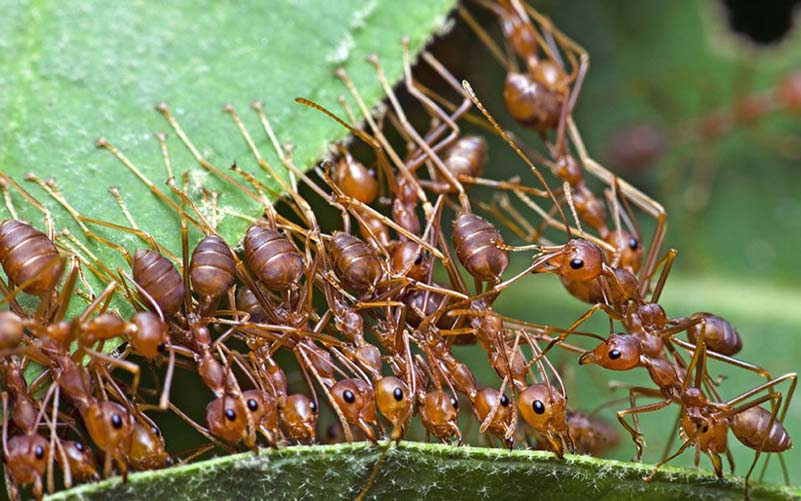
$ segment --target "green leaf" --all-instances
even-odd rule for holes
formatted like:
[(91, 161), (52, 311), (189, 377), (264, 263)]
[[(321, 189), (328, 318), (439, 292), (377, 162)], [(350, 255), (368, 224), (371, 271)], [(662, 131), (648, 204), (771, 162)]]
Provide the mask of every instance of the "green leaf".
[[(64, 210), (35, 185), (20, 181), (30, 171), (42, 178), (53, 177), (66, 197), (81, 214), (128, 226), (123, 214), (107, 191), (110, 186), (118, 186), (137, 223), (172, 253), (180, 255), (180, 227), (178, 215), (151, 194), (146, 186), (106, 151), (98, 151), (93, 143), (100, 135), (115, 144), (153, 183), (169, 193), (166, 172), (154, 131), (166, 131), (175, 175), (188, 171), (192, 198), (199, 201), (202, 189), (220, 192), (220, 234), (229, 241), (238, 243), (247, 222), (228, 213), (235, 212), (256, 216), (260, 206), (231, 185), (200, 168), (153, 106), (166, 101), (195, 145), (209, 162), (225, 172), (234, 161), (267, 184), (269, 178), (260, 170), (230, 118), (220, 110), (228, 102), (238, 110), (269, 164), (280, 165), (249, 103), (260, 99), (281, 141), (295, 144), (295, 163), (307, 169), (320, 159), (331, 141), (343, 138), (348, 131), (323, 115), (292, 101), (299, 96), (314, 100), (341, 114), (336, 98), (347, 91), (333, 73), (341, 66), (348, 71), (369, 106), (375, 106), (383, 96), (374, 68), (364, 60), (368, 54), (378, 54), (391, 80), (401, 77), (402, 37), (408, 36), (415, 52), (443, 25), (454, 0), (403, 2), (356, 1), (352, 0), (230, 3), (178, 1), (161, 5), (124, 2), (3, 2), (0, 29), (3, 36), (0, 64), (0, 132), (0, 166), (54, 212), (57, 228), (67, 228), (82, 240), (112, 271), (124, 262), (116, 251), (86, 239)], [(126, 247), (129, 251), (147, 244), (130, 234), (93, 227), (98, 233)], [(44, 218), (12, 191), (13, 200), (21, 216), (43, 228)], [(9, 216), (4, 206), (0, 218)]]
[[(585, 456), (567, 456), (561, 461), (548, 452), (493, 449), (404, 442), (388, 449), (367, 443), (309, 447), (301, 446), (234, 455), (165, 470), (133, 474), (124, 484), (118, 478), (86, 485), (48, 497), (50, 501), (96, 499), (150, 499), (162, 497), (168, 492), (172, 500), (221, 499), (354, 499), (361, 495), (366, 499), (526, 499), (536, 497), (558, 500), (621, 500), (643, 498), (651, 500), (735, 498), (743, 494), (742, 480), (718, 480), (706, 473), (666, 467), (657, 474), (651, 482), (643, 482), (642, 477), (650, 473), (650, 466), (616, 461), (604, 461)], [(751, 491), (753, 499), (778, 500), (797, 498), (801, 493), (799, 489), (757, 485)]]

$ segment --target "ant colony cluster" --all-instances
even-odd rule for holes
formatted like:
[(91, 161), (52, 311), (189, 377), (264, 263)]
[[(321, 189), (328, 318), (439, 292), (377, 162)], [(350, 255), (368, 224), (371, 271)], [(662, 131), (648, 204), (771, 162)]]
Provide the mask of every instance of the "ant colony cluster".
[[(174, 135), (204, 169), (263, 206), (263, 216), (252, 220), (241, 242), (227, 242), (216, 232), (218, 194), (206, 192), (205, 211), (173, 175), (165, 134), (157, 134), (169, 180), (162, 190), (107, 139), (98, 139), (97, 146), (117, 159), (121, 173), (146, 184), (158, 202), (172, 210), (182, 238), (182, 255), (173, 255), (137, 225), (119, 189), (110, 191), (129, 224), (121, 225), (79, 213), (53, 180), (26, 176), (72, 216), (86, 238), (57, 230), (49, 211), (17, 181), (0, 172), (0, 183), (11, 218), (0, 224), (0, 262), (4, 271), (0, 320), (3, 455), (8, 488), (12, 499), (28, 488), (37, 498), (57, 487), (189, 461), (205, 453), (334, 441), (400, 441), (414, 425), (428, 438), (455, 444), (463, 442), (466, 418), (483, 443), (542, 448), (561, 458), (566, 453), (603, 455), (621, 440), (616, 427), (569, 405), (562, 378), (547, 357), (554, 349), (577, 353), (578, 362), (616, 371), (645, 370), (653, 384), (632, 388), (617, 418), (641, 457), (645, 440), (637, 416), (671, 407), (680, 413), (674, 432), (681, 442), (653, 471), (691, 447), (709, 458), (716, 475), (723, 476), (729, 433), (755, 453), (747, 479), (761, 454), (784, 452), (792, 443), (782, 424), (796, 381), (795, 373), (774, 377), (764, 369), (735, 358), (743, 341), (729, 321), (708, 312), (674, 319), (658, 303), (676, 252), (661, 255), (667, 216), (660, 205), (589, 157), (571, 115), (588, 67), (588, 54), (537, 12), (517, 0), (479, 1), (500, 22), (504, 51), (462, 6), (459, 13), (508, 71), (502, 93), (510, 117), (536, 133), (541, 152), (503, 130), (466, 82), (460, 82), (427, 51), (419, 61), (455, 98), (431, 91), (412, 74), (408, 43), (404, 43), (404, 107), (387, 80), (377, 57), (368, 58), (389, 99), (385, 115), (374, 119), (345, 71), (337, 72), (355, 107), (340, 99), (341, 114), (300, 97), (296, 101), (316, 110), (306, 120), (335, 120), (369, 147), (371, 170), (340, 143), (336, 159), (305, 175), (276, 136), (260, 103), (252, 107), (289, 178), (281, 177), (258, 149), (263, 140), (247, 129), (233, 106), (224, 107), (262, 176), (238, 168), (220, 170), (200, 153), (165, 103), (156, 106)], [(586, 313), (570, 325), (555, 327), (502, 315), (493, 305), (501, 294), (539, 273), (557, 274), (567, 293), (589, 305)], [(486, 178), (487, 147), (482, 136), (463, 134), (459, 124), (467, 119), (502, 137), (521, 160), (521, 177), (499, 180)], [(205, 416), (193, 416), (170, 401), (171, 382), (177, 370), (194, 373), (208, 390)], [(203, 436), (203, 443), (187, 454), (171, 451), (152, 416), (173, 412)], [(722, 382), (706, 372), (710, 358), (756, 374), (765, 381), (727, 400), (718, 394)], [(451, 349), (456, 344), (477, 344), (499, 380), (484, 387)], [(596, 312), (621, 328), (607, 337), (578, 330)], [(44, 216), (44, 232), (18, 219), (15, 204), (33, 205)], [(128, 268), (110, 269), (90, 248), (110, 247), (126, 258)], [(336, 228), (324, 231), (309, 203), (330, 205), (337, 214)], [(506, 274), (512, 252), (533, 255), (531, 265), (513, 277)], [(406, 116), (414, 106), (431, 118), (425, 130), (415, 127)], [(653, 219), (654, 234), (643, 240), (637, 215)], [(469, 195), (477, 185), (496, 194), (490, 203)], [(321, 434), (317, 416), (330, 409), (334, 424)], [(142, 243), (137, 250), (119, 245), (121, 234), (131, 234)], [(569, 343), (578, 338), (594, 338), (598, 346), (588, 351)], [(22, 376), (32, 361), (45, 368), (33, 381)], [(89, 286), (88, 273), (107, 284), (100, 293)], [(274, 204), (269, 182), (279, 184), (284, 197)], [(387, 137), (401, 137), (406, 151), (393, 147)], [(132, 314), (120, 315), (111, 305), (127, 304)], [(70, 319), (69, 301), (84, 306)], [(509, 246), (506, 231), (525, 242)], [(203, 236), (192, 250), (190, 234)], [(106, 351), (123, 339), (118, 354)]]

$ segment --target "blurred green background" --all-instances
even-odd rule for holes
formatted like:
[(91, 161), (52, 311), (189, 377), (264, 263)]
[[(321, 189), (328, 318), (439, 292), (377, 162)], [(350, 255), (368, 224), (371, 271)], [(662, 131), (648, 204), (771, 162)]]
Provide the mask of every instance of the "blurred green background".
[[(740, 357), (766, 368), (775, 376), (801, 367), (801, 261), (797, 258), (801, 235), (801, 115), (777, 111), (754, 124), (740, 126), (712, 141), (700, 134), (702, 118), (713, 113), (732, 113), (737, 102), (750, 93), (773, 91), (787, 72), (801, 70), (801, 31), (780, 32), (787, 27), (789, 12), (771, 8), (775, 1), (744, 15), (759, 37), (779, 36), (780, 42), (762, 46), (730, 29), (730, 13), (720, 2), (706, 1), (551, 1), (532, 3), (589, 52), (591, 65), (574, 117), (592, 156), (663, 204), (668, 212), (668, 232), (664, 249), (674, 247), (680, 251), (661, 301), (671, 317), (709, 310), (732, 321), (745, 341)], [(431, 49), (460, 78), (466, 78), (501, 124), (537, 145), (536, 135), (517, 127), (506, 113), (500, 96), (505, 73), (464, 23), (457, 23), (453, 32)], [(496, 308), (512, 316), (565, 327), (586, 310), (584, 305), (572, 299), (554, 276), (532, 276), (501, 297)], [(562, 355), (554, 358), (563, 370), (573, 407), (588, 410), (603, 402), (625, 396), (625, 392), (608, 390), (608, 380), (650, 383), (645, 376), (607, 372), (595, 367), (578, 367), (574, 356)], [(615, 141), (631, 144), (629, 132), (636, 125), (664, 143), (664, 149), (649, 162), (628, 162), (613, 146)], [(653, 463), (660, 458), (676, 411), (670, 408), (641, 419), (648, 446), (644, 460)], [(525, 172), (525, 167), (499, 139), (490, 137), (490, 157), (486, 177), (501, 178)], [(720, 391), (729, 398), (760, 383), (759, 378), (731, 367), (713, 364), (710, 373), (726, 375)], [(792, 402), (785, 424), (792, 437), (801, 437), (801, 399)], [(732, 436), (729, 441), (736, 454), (737, 472), (743, 476), (754, 455)], [(800, 484), (801, 447), (786, 452), (792, 483)], [(483, 355), (470, 348), (457, 348), (458, 354), (476, 358), (474, 367), (483, 367), (483, 381), (494, 380)], [(498, 40), (498, 22), (476, 7), (470, 9)], [(633, 443), (625, 436), (612, 456), (626, 460), (634, 455)], [(774, 458), (765, 478), (779, 482), (783, 477)], [(595, 333), (606, 334), (609, 326), (600, 316), (592, 325)], [(689, 450), (675, 464), (692, 465), (693, 453)], [(517, 256), (517, 270), (528, 264), (525, 256)], [(616, 424), (613, 410), (601, 414)], [(710, 468), (707, 460), (702, 457), (702, 468)], [(584, 339), (575, 342), (591, 348)]]

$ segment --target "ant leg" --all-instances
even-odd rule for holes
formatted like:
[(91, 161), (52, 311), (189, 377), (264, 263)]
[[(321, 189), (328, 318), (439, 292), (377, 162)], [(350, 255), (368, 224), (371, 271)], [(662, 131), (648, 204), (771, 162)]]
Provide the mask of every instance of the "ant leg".
[(41, 203), (5, 173), (0, 172), (0, 180), (2, 184), (7, 206), (13, 217), (16, 219), (15, 212), (11, 204), (7, 189), (7, 186), (10, 186), (22, 196), (29, 204), (42, 213), (45, 219), (46, 234), (50, 240), (55, 240), (55, 223), (51, 212)]
[(157, 111), (162, 114), (186, 148), (187, 148), (200, 166), (205, 170), (213, 174), (236, 188), (251, 199), (258, 201), (257, 195), (233, 178), (205, 159), (191, 141), (174, 116), (166, 103), (161, 102), (156, 105)]
[[(379, 80), (386, 93), (403, 129), (412, 139), (415, 144), (426, 153), (428, 160), (432, 161), (441, 174), (458, 193), (461, 206), (463, 212), (470, 212), (470, 206), (463, 186), (447, 168), (439, 157), (413, 127), (407, 118), (385, 75), (377, 55), (368, 56), (368, 61), (374, 66)], [(407, 88), (414, 97), (422, 100), (452, 129), (453, 133), (458, 135), (459, 127), (437, 106), (427, 98), (413, 88), (410, 73), (406, 73), (405, 79)]]
[(603, 303), (597, 303), (588, 310), (575, 321), (556, 338), (555, 337), (535, 359), (528, 363), (532, 364), (548, 353), (556, 344), (560, 344), (582, 324), (598, 311), (602, 310), (607, 313), (610, 317), (619, 318), (619, 313), (609, 306)]
[[(654, 272), (662, 263), (663, 267), (656, 285), (652, 293), (651, 300), (652, 303), (658, 303), (660, 297), (668, 276), (671, 270), (672, 266), (677, 254), (677, 249), (669, 249), (663, 259), (658, 262), (654, 268)], [(651, 276), (646, 279), (650, 280)]]
[[(174, 210), (179, 211), (178, 205), (172, 200), (151, 181), (115, 146), (104, 138), (98, 138), (95, 143), (97, 147), (108, 151), (143, 183), (144, 183), (153, 194), (163, 202)], [(159, 139), (163, 155), (167, 153), (165, 138), (164, 134), (160, 133), (155, 136)], [(166, 162), (169, 178), (172, 178), (172, 171), (168, 156), (164, 156)]]
[[(658, 411), (668, 406), (672, 403), (672, 399), (667, 399), (663, 401), (623, 410), (617, 412), (617, 416), (618, 420), (621, 424), (631, 436), (635, 444), (637, 451), (634, 461), (641, 461), (643, 450), (645, 443), (643, 436), (626, 421), (625, 416), (630, 415)], [(646, 394), (654, 389), (636, 387), (638, 392)]]
[(482, 42), (500, 64), (509, 71), (517, 71), (516, 64), (512, 59), (508, 58), (487, 32), (469, 11), (459, 4), (457, 11), (459, 15)]
[(463, 87), (468, 94), (470, 98), (476, 106), (495, 129), (529, 168), (543, 186), (551, 199), (557, 207), (567, 232), (571, 234), (567, 219), (555, 196), (539, 170), (535, 167), (533, 163), (517, 145), (507, 133), (503, 130), (477, 97), (471, 86), (466, 80), (462, 82)]
[(86, 347), (81, 347), (81, 351), (82, 351), (97, 361), (105, 362), (111, 366), (122, 369), (130, 373), (133, 377), (133, 382), (130, 390), (131, 395), (136, 395), (138, 391), (140, 376), (140, 369), (137, 364), (116, 358), (117, 357), (110, 356)]
[(653, 479), (659, 468), (660, 468), (682, 454), (686, 449), (694, 443), (696, 433), (693, 436), (686, 439), (675, 453), (669, 456), (666, 456), (655, 465), (654, 466), (649, 474), (643, 478), (644, 481), (649, 482)]
[[(744, 369), (755, 373), (769, 381), (773, 378), (766, 370), (761, 367), (742, 361), (738, 359), (707, 350), (706, 355), (709, 358), (730, 364), (736, 367)], [(670, 335), (671, 342), (676, 344), (685, 349), (691, 352), (695, 352), (696, 345), (676, 337), (675, 335)]]

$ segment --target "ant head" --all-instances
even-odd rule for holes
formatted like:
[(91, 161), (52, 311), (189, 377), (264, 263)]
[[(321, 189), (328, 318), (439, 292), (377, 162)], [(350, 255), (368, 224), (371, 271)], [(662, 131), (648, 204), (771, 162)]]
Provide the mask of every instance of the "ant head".
[(407, 384), (402, 380), (394, 376), (386, 376), (375, 382), (375, 391), (376, 401), (378, 408), (381, 413), (393, 426), (392, 439), (399, 440), (403, 429), (411, 418), (413, 406), (413, 396)]
[[(365, 408), (370, 403), (374, 403), (374, 399), (370, 398), (364, 398), (367, 396), (363, 390), (362, 385), (356, 384), (362, 381), (352, 379), (343, 379), (334, 384), (329, 391), (335, 403), (339, 407), (346, 419), (350, 423), (357, 423)], [(371, 394), (373, 389), (369, 389)]]
[(303, 394), (292, 394), (287, 397), (285, 405), (281, 409), (280, 416), (283, 429), (291, 439), (302, 441), (309, 441), (314, 440), (316, 433), (316, 427), (318, 416), (318, 411), (317, 404)]
[(126, 457), (134, 469), (139, 470), (147, 470), (164, 468), (169, 464), (170, 457), (166, 450), (164, 439), (159, 429), (154, 426), (142, 424), (138, 422), (134, 424), (130, 448)]
[(126, 451), (130, 448), (132, 431), (134, 424), (133, 417), (126, 408), (119, 404), (109, 401), (96, 401), (89, 405), (82, 413), (84, 423), (94, 443), (102, 450), (107, 453), (120, 453)]
[(563, 100), (554, 92), (538, 82), (530, 73), (523, 73), (509, 72), (505, 80), (503, 94), (507, 109), (514, 119), (525, 126), (543, 132), (557, 127), (559, 123)]
[(459, 402), (455, 397), (440, 390), (436, 390), (426, 393), (424, 401), (424, 406), (428, 417), (431, 422), (440, 424), (455, 423), (459, 412)]
[(236, 444), (246, 436), (248, 423), (247, 414), (241, 398), (225, 395), (215, 399), (208, 404), (206, 410), (206, 420), (207, 426), (212, 435), (232, 444)]
[[(72, 476), (80, 481), (99, 480), (99, 475), (95, 458), (91, 448), (78, 441), (62, 441), (62, 445)], [(56, 459), (61, 462), (63, 459), (60, 454), (56, 454)]]
[(590, 364), (594, 363), (608, 369), (623, 371), (632, 369), (640, 365), (640, 357), (642, 353), (642, 349), (640, 343), (634, 336), (623, 334), (613, 334), (607, 340), (592, 351), (586, 352), (580, 356), (579, 361), (580, 365)]
[(417, 281), (426, 281), (430, 271), (432, 262), (430, 257), (426, 251), (421, 248), (419, 244), (411, 241), (400, 241), (392, 249), (390, 255), (390, 266), (393, 273), (406, 276)]
[(643, 254), (643, 248), (637, 237), (629, 232), (622, 229), (618, 231), (611, 231), (604, 240), (615, 248), (620, 254), (620, 267), (624, 268), (634, 273), (638, 271), (642, 262)]
[(7, 350), (15, 348), (19, 346), (22, 340), (24, 332), (22, 319), (14, 312), (6, 310), (7, 311), (0, 311), (0, 350)]
[(456, 397), (446, 393), (441, 390), (435, 390), (424, 394), (422, 405), (418, 408), (421, 420), (428, 431), (443, 440), (447, 440), (455, 435), (461, 437), (461, 433), (458, 428), (457, 421), (459, 410), (459, 403)]
[(565, 430), (566, 424), (566, 398), (555, 387), (544, 383), (538, 383), (530, 386), (520, 393), (518, 407), (523, 418), (532, 428), (541, 433), (546, 435), (553, 432), (559, 433)]
[(603, 271), (605, 262), (603, 254), (600, 248), (596, 245), (582, 238), (575, 238), (568, 241), (563, 247), (562, 251), (558, 253), (555, 257), (551, 259), (551, 263), (557, 267), (556, 273), (565, 280), (583, 282), (592, 280), (600, 276)]
[(7, 468), (12, 477), (24, 477), (33, 473), (37, 476), (41, 476), (45, 474), (50, 449), (48, 440), (38, 434), (26, 434), (24, 435), (15, 435), (8, 440), (8, 453), (4, 460)]
[(242, 392), (242, 397), (245, 402), (247, 412), (251, 414), (253, 421), (257, 427), (263, 427), (269, 430), (273, 430), (277, 429), (277, 403), (274, 397), (269, 393), (259, 390), (253, 389)]
[(483, 422), (493, 409), (497, 407), (495, 414), (490, 424), (489, 429), (496, 434), (504, 434), (508, 425), (510, 425), (513, 418), (514, 412), (511, 399), (505, 393), (501, 394), (497, 389), (490, 387), (485, 387), (477, 393), (473, 404), (479, 420)]
[(160, 355), (169, 340), (167, 323), (160, 318), (157, 314), (147, 311), (135, 313), (131, 320), (135, 327), (133, 331), (130, 335), (130, 342), (136, 352), (149, 360), (153, 360)]

